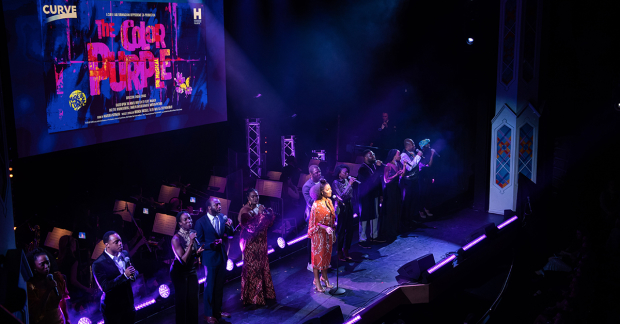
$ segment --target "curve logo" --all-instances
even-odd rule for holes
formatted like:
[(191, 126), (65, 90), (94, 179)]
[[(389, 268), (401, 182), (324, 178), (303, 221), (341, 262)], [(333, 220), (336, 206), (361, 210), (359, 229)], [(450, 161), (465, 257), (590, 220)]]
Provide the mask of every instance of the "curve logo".
[(76, 6), (52, 5), (44, 5), (42, 8), (43, 12), (46, 16), (45, 22), (48, 23), (60, 19), (77, 18), (77, 13)]

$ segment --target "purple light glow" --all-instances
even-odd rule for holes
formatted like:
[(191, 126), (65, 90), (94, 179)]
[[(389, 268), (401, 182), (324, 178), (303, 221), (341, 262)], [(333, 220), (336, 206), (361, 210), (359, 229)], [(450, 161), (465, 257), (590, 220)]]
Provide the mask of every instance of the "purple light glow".
[(104, 324), (104, 320), (100, 320), (102, 321), (97, 322), (97, 324)]
[(466, 251), (481, 241), (486, 238), (486, 235), (484, 234), (469, 243), (462, 248), (465, 252)]
[(498, 226), (496, 227), (499, 229), (501, 229), (509, 224), (513, 222), (519, 217), (516, 216), (514, 216), (509, 219), (505, 221)]
[(355, 212), (353, 215), (353, 218), (357, 218), (358, 216), (357, 212), (356, 214)]
[(242, 267), (244, 263), (245, 262), (241, 261), (237, 263), (236, 264), (237, 267)]
[(267, 253), (270, 254), (276, 251), (275, 250), (274, 248), (270, 248)]
[(168, 298), (170, 295), (170, 290), (168, 286), (165, 284), (163, 284), (159, 286), (159, 293), (162, 298)]
[(91, 320), (90, 319), (86, 317), (83, 317), (79, 319), (78, 324), (92, 324)]
[(286, 243), (283, 237), (278, 237), (277, 242), (278, 246), (283, 249), (286, 245)]
[(146, 307), (155, 303), (156, 302), (155, 299), (153, 299), (148, 301), (138, 305), (139, 306), (135, 306), (135, 309), (136, 311)]
[(430, 274), (434, 272), (441, 267), (450, 262), (456, 258), (456, 255), (454, 254), (447, 258), (446, 258), (439, 263), (428, 269), (428, 273)]
[(226, 270), (228, 271), (232, 271), (234, 267), (234, 262), (230, 259), (228, 259), (226, 265)]
[(357, 322), (362, 319), (360, 315), (356, 315), (356, 316), (349, 320), (350, 321), (345, 322), (345, 324), (352, 324)]
[(206, 281), (206, 277), (201, 279), (197, 282), (200, 284), (202, 284)]
[(308, 235), (306, 234), (302, 236), (292, 240), (288, 242), (287, 243), (288, 247), (289, 246), (305, 239), (308, 238)]

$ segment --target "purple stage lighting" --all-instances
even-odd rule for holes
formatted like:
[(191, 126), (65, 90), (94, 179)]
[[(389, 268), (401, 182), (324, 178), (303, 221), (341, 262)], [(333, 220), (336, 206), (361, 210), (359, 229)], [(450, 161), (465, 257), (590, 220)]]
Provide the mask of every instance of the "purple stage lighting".
[(155, 303), (156, 302), (155, 299), (152, 299), (148, 301), (140, 304), (134, 307), (136, 311), (146, 307)]
[(275, 249), (274, 248), (270, 248), (268, 251), (268, 254), (274, 253), (275, 251)]
[(484, 233), (483, 235), (482, 235), (461, 248), (465, 251), (466, 251), (472, 247), (476, 244), (483, 240), (487, 237)]
[(203, 278), (198, 281), (199, 284), (203, 284), (206, 280), (206, 277)]
[(292, 240), (288, 242), (287, 243), (288, 247), (289, 246), (305, 239), (308, 238), (308, 235), (306, 234), (302, 236)]
[(102, 321), (97, 322), (97, 324), (104, 324), (104, 320), (100, 320)]
[(79, 319), (78, 324), (92, 324), (91, 320), (90, 319), (86, 317), (83, 317)]
[(358, 216), (357, 212), (356, 214), (355, 212), (353, 215), (353, 218), (357, 218)]
[(345, 324), (352, 324), (357, 322), (361, 320), (361, 316), (360, 315), (356, 315), (356, 316), (349, 320), (350, 321), (345, 322)]
[(277, 242), (278, 246), (283, 249), (286, 245), (286, 243), (283, 237), (278, 237)]
[(234, 267), (234, 262), (230, 259), (228, 259), (226, 265), (226, 270), (228, 271), (232, 271)]
[(159, 293), (162, 298), (168, 298), (170, 295), (170, 288), (165, 284), (163, 284), (159, 286)]
[(439, 263), (428, 269), (428, 274), (430, 274), (434, 272), (446, 264), (450, 262), (456, 258), (456, 255), (454, 254), (447, 258), (446, 258)]
[(244, 263), (243, 261), (239, 261), (241, 262), (237, 262), (236, 265), (238, 267), (242, 267)]
[(501, 229), (509, 224), (513, 222), (519, 217), (516, 216), (514, 216), (509, 219), (505, 221), (498, 226), (496, 227), (499, 229)]

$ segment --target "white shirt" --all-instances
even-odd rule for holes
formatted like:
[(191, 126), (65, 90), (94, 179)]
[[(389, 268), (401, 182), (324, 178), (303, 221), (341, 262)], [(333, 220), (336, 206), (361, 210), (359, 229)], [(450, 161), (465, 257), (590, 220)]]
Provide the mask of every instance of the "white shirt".
[[(104, 249), (104, 251), (115, 263), (121, 274), (124, 274), (125, 264), (125, 262), (123, 258), (123, 254), (121, 253), (119, 253), (117, 257), (115, 257), (109, 253), (108, 254), (107, 249)], [(124, 276), (129, 279), (126, 275)]]
[(406, 169), (407, 171), (411, 171), (414, 167), (417, 167), (421, 159), (421, 157), (416, 154), (412, 161), (411, 157), (407, 153), (403, 152), (401, 156), (401, 161), (406, 165)]
[(216, 233), (220, 234), (219, 233), (219, 228), (217, 227), (216, 220), (217, 216), (212, 215), (209, 213), (207, 213), (207, 217), (208, 216), (211, 223), (213, 227), (216, 231)]

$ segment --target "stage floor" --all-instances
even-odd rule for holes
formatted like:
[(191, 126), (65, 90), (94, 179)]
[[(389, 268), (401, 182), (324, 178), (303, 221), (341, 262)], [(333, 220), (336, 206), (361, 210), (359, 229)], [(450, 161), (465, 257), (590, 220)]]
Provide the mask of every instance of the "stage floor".
[[(225, 284), (223, 309), (233, 315), (227, 321), (233, 323), (291, 323), (301, 323), (323, 313), (327, 309), (338, 304), (341, 308), (345, 319), (358, 308), (364, 306), (370, 301), (382, 295), (383, 291), (398, 284), (396, 279), (398, 268), (412, 260), (428, 253), (432, 253), (438, 262), (447, 252), (455, 252), (462, 246), (466, 244), (470, 234), (484, 225), (493, 222), (497, 225), (503, 221), (503, 216), (465, 209), (443, 217), (432, 217), (436, 220), (426, 222), (427, 226), (436, 228), (420, 228), (400, 236), (392, 244), (378, 244), (369, 249), (363, 249), (354, 243), (351, 249), (353, 258), (363, 262), (340, 263), (339, 269), (340, 287), (346, 289), (346, 293), (339, 296), (331, 296), (327, 293), (314, 292), (312, 283), (313, 277), (312, 273), (306, 269), (307, 259), (305, 249), (270, 264), (277, 297), (273, 304), (253, 310), (244, 308), (240, 299), (240, 278)], [(174, 323), (174, 306), (140, 321), (144, 323)], [(330, 282), (336, 283), (336, 274), (335, 269), (330, 272)], [(200, 319), (203, 313), (201, 294), (200, 307)], [(335, 252), (331, 266), (336, 267)]]

